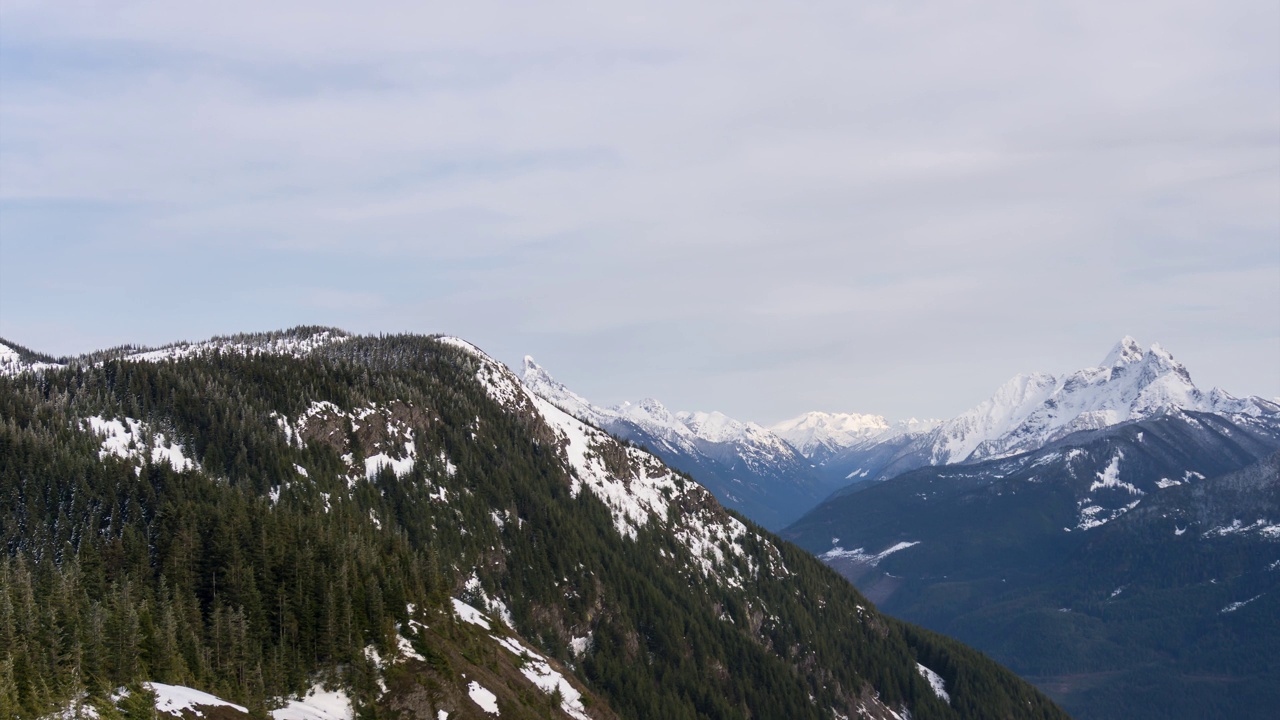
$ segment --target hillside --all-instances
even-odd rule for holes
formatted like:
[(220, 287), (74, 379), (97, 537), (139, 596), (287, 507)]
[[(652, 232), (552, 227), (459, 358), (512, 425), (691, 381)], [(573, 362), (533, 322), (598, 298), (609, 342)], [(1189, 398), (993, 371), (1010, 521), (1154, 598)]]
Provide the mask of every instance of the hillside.
[(828, 718), (1056, 718), (1065, 716), (1033, 688), (979, 654), (953, 641), (882, 615), (844, 580), (806, 553), (724, 510), (705, 489), (643, 451), (576, 420), (526, 389), (511, 372), (462, 340), (408, 336), (367, 338), (311, 328), (265, 336), (244, 336), (150, 351), (134, 348), (67, 360), (14, 370), (0, 381), (0, 707), (6, 716), (34, 719), (62, 708), (107, 717), (179, 685), (211, 694), (256, 716), (286, 717), (303, 698), (339, 693), (361, 717)]
[(1280, 589), (1280, 480), (1276, 474), (1280, 429), (1273, 416), (1227, 418), (1212, 413), (1172, 411), (1151, 419), (1069, 435), (1034, 452), (975, 463), (921, 468), (828, 500), (781, 534), (820, 555), (887, 611), (973, 644), (1038, 684), (1076, 716), (1085, 719), (1237, 717), (1268, 717), (1279, 701), (1280, 673), (1273, 648), (1280, 644), (1274, 609)]

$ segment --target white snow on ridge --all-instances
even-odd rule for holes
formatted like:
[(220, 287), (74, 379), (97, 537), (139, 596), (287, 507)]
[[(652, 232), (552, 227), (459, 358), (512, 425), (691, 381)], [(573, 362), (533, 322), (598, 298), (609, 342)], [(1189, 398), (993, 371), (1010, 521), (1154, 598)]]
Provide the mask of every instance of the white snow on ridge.
[(493, 359), (472, 343), (456, 337), (445, 336), (437, 338), (438, 342), (463, 350), (481, 362), (476, 374), (477, 380), (484, 386), (490, 397), (504, 406), (508, 406), (519, 403), (525, 396), (524, 388), (505, 366)]
[(1010, 434), (1033, 412), (1047, 401), (1057, 387), (1057, 380), (1052, 376), (1040, 372), (1026, 375), (1019, 375), (1008, 381), (998, 389), (993, 397), (954, 419), (946, 422), (938, 430), (938, 439), (934, 447), (934, 465), (958, 462), (971, 456), (983, 444)]
[(286, 355), (294, 357), (303, 357), (318, 348), (347, 341), (351, 336), (323, 331), (306, 337), (247, 338), (241, 339), (219, 338), (193, 343), (178, 343), (165, 347), (136, 353), (125, 356), (127, 360), (146, 362), (176, 361), (216, 352), (231, 353), (249, 356), (258, 355)]
[(29, 372), (42, 372), (46, 370), (62, 368), (66, 366), (57, 363), (35, 362), (25, 362), (20, 357), (18, 351), (0, 342), (0, 376), (15, 376)]

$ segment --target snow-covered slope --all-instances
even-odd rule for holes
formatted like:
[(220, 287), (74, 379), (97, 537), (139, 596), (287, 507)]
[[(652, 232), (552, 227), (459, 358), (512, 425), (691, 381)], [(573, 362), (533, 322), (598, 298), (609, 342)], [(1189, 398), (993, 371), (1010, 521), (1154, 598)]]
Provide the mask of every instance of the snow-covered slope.
[[(610, 508), (619, 534), (634, 538), (640, 529), (652, 522), (667, 526), (688, 550), (691, 565), (709, 578), (714, 577), (731, 586), (738, 587), (761, 569), (748, 562), (745, 569), (740, 563), (748, 527), (725, 512), (707, 495), (706, 489), (679, 476), (663, 465), (659, 458), (637, 447), (625, 447), (624, 457), (616, 457), (617, 442), (606, 433), (582, 421), (529, 388), (505, 366), (465, 340), (446, 337), (439, 340), (470, 353), (480, 361), (476, 376), (492, 398), (512, 412), (540, 418), (556, 435), (565, 459), (576, 480), (571, 490), (575, 495), (585, 489), (599, 497)], [(786, 574), (780, 555), (773, 556), (768, 572)], [(530, 359), (526, 359), (526, 367), (538, 368)]]
[(1100, 364), (1058, 377), (1042, 373), (1019, 375), (1002, 385), (992, 397), (955, 418), (923, 430), (873, 436), (833, 454), (824, 464), (826, 472), (853, 480), (883, 478), (924, 465), (943, 465), (1006, 457), (1039, 448), (1079, 431), (1103, 429), (1172, 412), (1205, 412), (1231, 417), (1248, 417), (1280, 422), (1280, 404), (1259, 397), (1237, 398), (1217, 388), (1205, 393), (1195, 386), (1186, 368), (1157, 343), (1145, 349), (1130, 336), (1117, 343)]
[(523, 384), (532, 394), (580, 420), (651, 449), (668, 464), (689, 474), (710, 490), (724, 504), (743, 513), (769, 528), (781, 527), (815, 504), (826, 493), (817, 486), (810, 461), (779, 435), (755, 423), (736, 420), (718, 412), (673, 412), (653, 398), (611, 407), (596, 406), (557, 381), (530, 357), (524, 359)]
[(0, 376), (12, 376), (27, 372), (38, 372), (49, 369), (56, 369), (62, 367), (61, 365), (23, 357), (23, 352), (0, 341)]

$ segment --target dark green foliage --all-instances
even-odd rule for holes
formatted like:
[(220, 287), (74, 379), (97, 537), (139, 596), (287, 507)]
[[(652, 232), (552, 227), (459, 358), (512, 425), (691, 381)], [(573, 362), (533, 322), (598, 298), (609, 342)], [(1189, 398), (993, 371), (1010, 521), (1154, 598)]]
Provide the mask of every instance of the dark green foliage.
[[(796, 547), (778, 544), (786, 572), (761, 572), (741, 588), (731, 588), (690, 568), (686, 551), (670, 533), (651, 525), (631, 541), (618, 535), (608, 508), (590, 492), (574, 493), (553, 436), (537, 418), (500, 407), (475, 380), (476, 357), (426, 337), (350, 338), (301, 358), (214, 352), (178, 362), (141, 363), (109, 358), (39, 375), (0, 379), (0, 706), (8, 717), (34, 718), (85, 693), (92, 698), (147, 680), (194, 686), (261, 712), (271, 698), (302, 690), (320, 673), (343, 676), (370, 717), (379, 713), (365, 647), (387, 650), (413, 605), (421, 618), (445, 618), (469, 577), (509, 603), (515, 626), (527, 640), (568, 666), (619, 715), (632, 718), (825, 717), (876, 696), (892, 707), (910, 705), (914, 718), (1063, 717), (1044, 697), (991, 662), (951, 641), (881, 616), (841, 578)], [(382, 407), (411, 421), (419, 462), (400, 478), (385, 469), (367, 479), (358, 461), (375, 450), (354, 423), (304, 445), (289, 442), (277, 420), (298, 418), (317, 400), (345, 410)], [(178, 473), (168, 464), (99, 457), (100, 440), (85, 428), (88, 416), (135, 419), (182, 445), (201, 467)], [(433, 684), (461, 662), (491, 667), (493, 646), (470, 640), (465, 628), (440, 632), (451, 646), (419, 646)], [(925, 661), (954, 685), (952, 707), (937, 699), (915, 668)], [(774, 539), (754, 525), (747, 549), (756, 566), (765, 568)], [(568, 640), (590, 633), (593, 649), (575, 658)]]

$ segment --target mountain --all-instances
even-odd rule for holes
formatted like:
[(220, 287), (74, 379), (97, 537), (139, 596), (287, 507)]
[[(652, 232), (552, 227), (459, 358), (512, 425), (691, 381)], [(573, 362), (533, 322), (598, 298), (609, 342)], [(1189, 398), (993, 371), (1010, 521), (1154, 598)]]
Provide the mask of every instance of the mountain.
[(971, 643), (1037, 683), (1079, 718), (1268, 717), (1280, 700), (1280, 666), (1273, 651), (1280, 643), (1275, 603), (1280, 600), (1280, 481), (1275, 477), (1280, 438), (1280, 414), (1265, 411), (1227, 415), (1165, 405), (1142, 419), (1071, 433), (1029, 452), (962, 463), (920, 467), (829, 499), (781, 534), (822, 557), (887, 611)]
[(806, 457), (815, 462), (821, 462), (840, 450), (881, 435), (891, 427), (884, 416), (852, 413), (830, 413), (811, 411), (789, 420), (771, 426), (770, 430), (790, 444)]
[(154, 713), (203, 718), (602, 718), (1061, 718), (1061, 711), (1029, 685), (968, 647), (883, 614), (814, 557), (723, 508), (708, 491), (647, 452), (579, 420), (530, 390), (506, 368), (461, 339), (412, 336), (357, 337), (317, 327), (168, 347), (165, 353), (133, 347), (69, 359), (0, 379), (0, 717), (148, 717)]
[(718, 412), (671, 412), (658, 400), (648, 399), (611, 408), (594, 405), (559, 382), (530, 357), (524, 359), (523, 382), (533, 393), (575, 417), (650, 450), (670, 466), (687, 473), (712, 492), (720, 502), (772, 530), (784, 526), (818, 503), (829, 491), (817, 482), (811, 461), (782, 437), (756, 424), (732, 419)]
[(1228, 417), (1255, 417), (1280, 413), (1280, 404), (1259, 397), (1237, 398), (1217, 388), (1205, 393), (1194, 385), (1187, 370), (1157, 343), (1145, 351), (1135, 339), (1126, 336), (1110, 351), (1100, 365), (1058, 377), (1041, 373), (1019, 375), (1001, 386), (989, 399), (957, 417), (922, 430), (874, 435), (854, 442), (828, 454), (818, 470), (826, 477), (842, 477), (851, 482), (881, 480), (918, 467), (972, 462), (1005, 457), (1034, 450), (1078, 431), (1099, 429), (1156, 416), (1171, 409), (1216, 414)]

